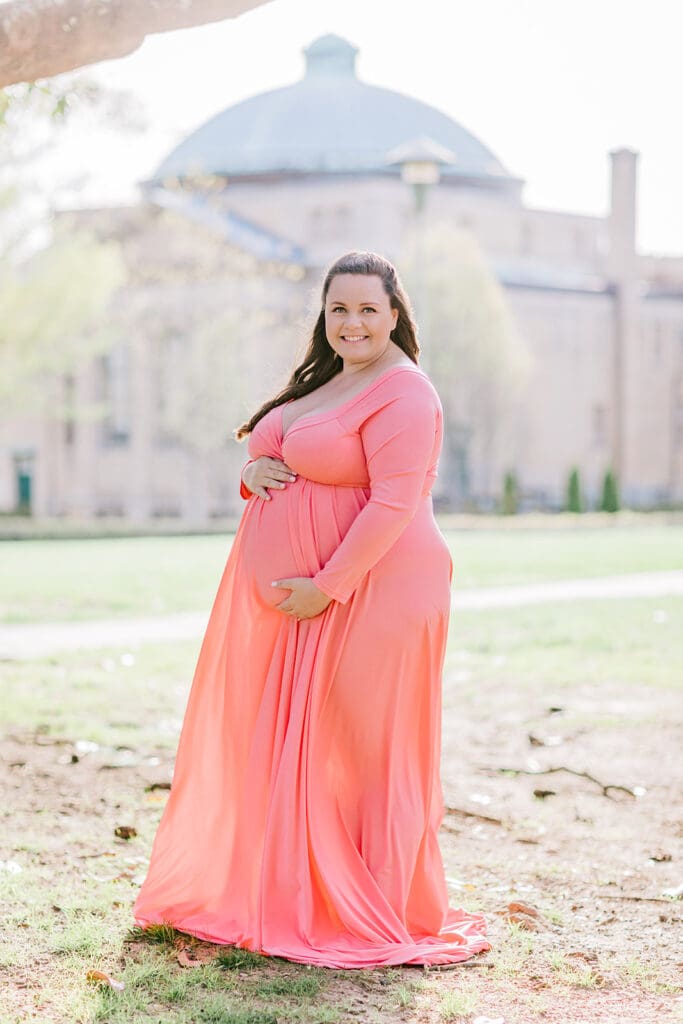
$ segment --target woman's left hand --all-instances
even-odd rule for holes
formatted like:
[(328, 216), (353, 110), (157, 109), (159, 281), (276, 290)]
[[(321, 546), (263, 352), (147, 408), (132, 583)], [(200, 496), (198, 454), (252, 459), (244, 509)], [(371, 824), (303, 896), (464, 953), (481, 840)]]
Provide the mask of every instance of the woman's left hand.
[(288, 597), (278, 605), (274, 606), (278, 609), (299, 619), (311, 618), (321, 613), (331, 603), (333, 599), (321, 591), (313, 582), (311, 578), (303, 577), (277, 580), (272, 582), (272, 586), (291, 590)]

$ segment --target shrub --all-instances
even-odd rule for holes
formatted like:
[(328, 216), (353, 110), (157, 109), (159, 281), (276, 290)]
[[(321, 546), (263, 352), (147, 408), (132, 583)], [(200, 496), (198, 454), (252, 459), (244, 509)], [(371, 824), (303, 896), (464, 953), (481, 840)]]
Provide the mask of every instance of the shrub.
[(619, 510), (619, 503), (618, 490), (616, 478), (610, 467), (605, 472), (603, 483), (601, 503), (600, 507), (602, 511), (611, 512), (615, 512)]
[(570, 473), (567, 490), (567, 511), (579, 513), (584, 510), (581, 489), (579, 471), (575, 466)]
[(502, 510), (503, 514), (513, 514), (517, 513), (519, 505), (519, 488), (516, 476), (512, 470), (505, 473), (503, 489)]

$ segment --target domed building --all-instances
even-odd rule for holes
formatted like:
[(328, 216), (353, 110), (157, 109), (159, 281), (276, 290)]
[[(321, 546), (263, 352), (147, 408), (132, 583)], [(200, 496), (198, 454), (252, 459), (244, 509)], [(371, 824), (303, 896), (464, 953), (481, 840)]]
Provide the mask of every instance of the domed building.
[[(22, 432), (11, 434), (0, 485), (1, 507), (12, 508), (21, 487), (32, 511), (44, 515), (119, 516), (139, 520), (171, 516), (195, 523), (240, 513), (237, 476), (246, 452), (230, 438), (232, 429), (283, 382), (302, 352), (315, 316), (324, 269), (344, 251), (374, 249), (395, 261), (415, 304), (424, 364), (440, 391), (446, 416), (446, 437), (435, 498), (443, 508), (498, 508), (506, 474), (514, 474), (522, 508), (560, 509), (564, 504), (568, 474), (578, 467), (589, 507), (597, 507), (606, 470), (615, 470), (624, 504), (646, 507), (683, 501), (683, 258), (658, 258), (637, 252), (635, 232), (637, 153), (624, 148), (610, 153), (611, 205), (605, 218), (532, 208), (523, 203), (523, 182), (473, 133), (439, 110), (404, 94), (363, 82), (356, 73), (357, 47), (335, 35), (324, 35), (304, 49), (305, 67), (301, 80), (236, 103), (202, 125), (176, 147), (141, 187), (141, 202), (132, 208), (65, 212), (61, 227), (86, 226), (98, 236), (122, 242), (131, 279), (115, 305), (121, 340), (68, 384), (86, 402), (100, 402), (108, 411), (102, 420), (55, 429), (43, 425), (33, 445)], [(527, 368), (511, 406), (507, 359), (514, 365), (516, 344)], [(477, 314), (457, 315), (470, 302)]]
[(240, 216), (273, 236), (272, 250), (310, 267), (323, 266), (347, 248), (395, 250), (401, 223), (412, 216), (411, 197), (397, 159), (401, 147), (424, 143), (441, 168), (439, 188), (453, 208), (466, 216), (474, 196), (492, 209), (519, 206), (522, 181), (509, 174), (494, 154), (471, 133), (442, 112), (411, 97), (362, 82), (355, 72), (357, 49), (339, 36), (325, 35), (305, 49), (305, 73), (297, 83), (254, 96), (223, 111), (195, 131), (168, 155), (144, 189), (150, 202), (179, 204), (179, 195), (186, 197), (188, 210), (224, 213), (226, 226)]
[(473, 135), (443, 113), (411, 97), (360, 81), (355, 70), (357, 48), (336, 35), (325, 35), (303, 50), (307, 66), (300, 82), (254, 96), (223, 111), (193, 133), (166, 158), (155, 175), (159, 183), (170, 178), (184, 180), (207, 174), (234, 180), (273, 174), (299, 180), (306, 175), (379, 174), (392, 179), (400, 176), (398, 168), (386, 168), (386, 153), (413, 137), (428, 136), (452, 152), (454, 161), (441, 169), (445, 180), (491, 190), (499, 194), (519, 196), (519, 181), (510, 176), (492, 152)]

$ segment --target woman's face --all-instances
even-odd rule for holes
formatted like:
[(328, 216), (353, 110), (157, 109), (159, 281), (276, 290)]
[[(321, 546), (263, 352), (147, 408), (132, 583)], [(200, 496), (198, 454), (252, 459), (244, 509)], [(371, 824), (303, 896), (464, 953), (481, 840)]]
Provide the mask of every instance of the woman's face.
[(377, 275), (353, 274), (337, 274), (331, 281), (325, 302), (325, 324), (327, 340), (333, 349), (347, 364), (362, 365), (371, 363), (382, 354), (391, 342), (390, 335), (398, 320), (398, 310), (391, 308), (389, 297), (384, 290), (381, 278)]

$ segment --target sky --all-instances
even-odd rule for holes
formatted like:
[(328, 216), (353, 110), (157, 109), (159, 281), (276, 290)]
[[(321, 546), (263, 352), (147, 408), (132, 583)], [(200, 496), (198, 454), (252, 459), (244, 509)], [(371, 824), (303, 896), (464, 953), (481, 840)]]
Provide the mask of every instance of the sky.
[(96, 125), (93, 113), (75, 118), (60, 140), (54, 180), (78, 180), (83, 202), (112, 203), (135, 197), (135, 183), (150, 175), (178, 141), (213, 115), (244, 98), (297, 81), (304, 72), (303, 48), (325, 32), (340, 35), (358, 47), (357, 74), (365, 82), (409, 94), (446, 112), (490, 148), (509, 172), (526, 180), (523, 196), (526, 206), (605, 216), (609, 203), (609, 150), (625, 146), (638, 151), (638, 248), (644, 252), (683, 255), (683, 137), (680, 101), (683, 96), (683, 1), (674, 0), (422, 0), (409, 4), (383, 0), (275, 0), (259, 8), (221, 23), (151, 37), (131, 56), (82, 70), (104, 86), (133, 95), (146, 129), (124, 133)]

